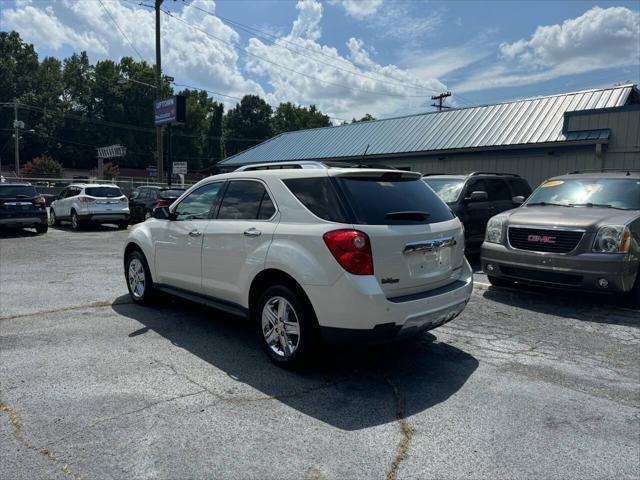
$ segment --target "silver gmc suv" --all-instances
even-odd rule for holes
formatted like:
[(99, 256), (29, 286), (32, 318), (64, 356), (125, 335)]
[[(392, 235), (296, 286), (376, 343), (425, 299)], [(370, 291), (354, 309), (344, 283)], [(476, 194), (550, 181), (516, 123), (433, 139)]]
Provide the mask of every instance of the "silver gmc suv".
[(492, 285), (508, 286), (520, 283), (628, 294), (635, 305), (640, 305), (640, 277), (638, 273), (640, 261), (640, 171), (620, 171), (606, 170), (597, 172), (576, 172), (550, 179), (539, 186), (523, 206), (495, 216), (488, 223), (481, 255), (483, 269)]

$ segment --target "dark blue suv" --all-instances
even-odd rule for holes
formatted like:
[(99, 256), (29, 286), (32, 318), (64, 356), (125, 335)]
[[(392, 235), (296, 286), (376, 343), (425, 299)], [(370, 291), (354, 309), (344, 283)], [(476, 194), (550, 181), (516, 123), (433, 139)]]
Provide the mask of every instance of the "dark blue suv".
[(0, 228), (35, 228), (38, 233), (46, 233), (48, 229), (48, 218), (45, 198), (41, 196), (31, 184), (25, 183), (0, 183)]

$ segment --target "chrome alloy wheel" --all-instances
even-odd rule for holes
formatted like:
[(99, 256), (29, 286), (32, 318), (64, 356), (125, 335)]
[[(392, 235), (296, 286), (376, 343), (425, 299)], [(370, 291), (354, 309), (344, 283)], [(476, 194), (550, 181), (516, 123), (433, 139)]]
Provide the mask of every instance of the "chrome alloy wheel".
[(71, 224), (73, 229), (76, 230), (78, 229), (79, 225), (79, 221), (76, 213), (74, 212), (72, 212), (71, 219)]
[(291, 303), (281, 296), (276, 296), (268, 300), (263, 308), (261, 322), (263, 336), (269, 347), (276, 355), (286, 358), (291, 357), (295, 352), (300, 342), (300, 326), (298, 317)]
[(145, 275), (144, 268), (141, 261), (137, 258), (133, 258), (129, 264), (128, 273), (128, 278), (129, 286), (133, 296), (137, 299), (139, 299), (143, 297), (145, 289)]

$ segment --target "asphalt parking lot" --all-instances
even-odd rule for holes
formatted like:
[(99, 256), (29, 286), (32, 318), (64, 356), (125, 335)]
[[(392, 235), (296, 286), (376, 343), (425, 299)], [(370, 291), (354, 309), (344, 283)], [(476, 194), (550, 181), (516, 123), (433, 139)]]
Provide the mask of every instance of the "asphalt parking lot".
[(401, 479), (426, 478), (639, 478), (640, 472), (640, 314), (607, 297), (537, 291), (518, 292), (487, 287), (480, 276), (470, 304), (460, 318), (413, 341), (384, 347), (327, 351), (309, 370), (296, 373), (277, 368), (267, 360), (246, 321), (182, 301), (166, 299), (154, 308), (135, 306), (129, 300), (122, 272), (121, 249), (127, 233), (109, 227), (79, 232), (54, 228), (41, 237), (24, 231), (0, 239), (0, 479), (75, 478)]

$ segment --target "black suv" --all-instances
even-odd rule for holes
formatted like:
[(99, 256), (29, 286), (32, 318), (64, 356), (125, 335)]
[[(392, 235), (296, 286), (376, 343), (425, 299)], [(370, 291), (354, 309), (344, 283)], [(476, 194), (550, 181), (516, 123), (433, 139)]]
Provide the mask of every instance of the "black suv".
[(0, 183), (0, 227), (27, 228), (35, 228), (38, 233), (46, 233), (48, 229), (48, 217), (45, 204), (45, 200), (30, 183)]
[(139, 186), (133, 191), (129, 199), (129, 205), (131, 221), (143, 221), (152, 216), (155, 208), (161, 206), (169, 206), (179, 197), (184, 193), (185, 189), (178, 187), (141, 186)]
[(426, 174), (423, 179), (449, 206), (462, 222), (465, 228), (465, 238), (468, 252), (477, 253), (484, 239), (485, 231), (489, 219), (499, 213), (522, 205), (533, 191), (526, 180), (515, 174), (487, 172), (474, 172), (469, 174), (454, 175), (440, 174)]

